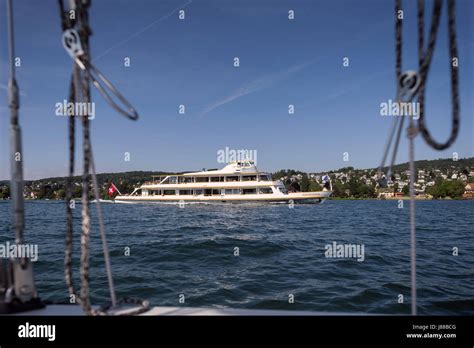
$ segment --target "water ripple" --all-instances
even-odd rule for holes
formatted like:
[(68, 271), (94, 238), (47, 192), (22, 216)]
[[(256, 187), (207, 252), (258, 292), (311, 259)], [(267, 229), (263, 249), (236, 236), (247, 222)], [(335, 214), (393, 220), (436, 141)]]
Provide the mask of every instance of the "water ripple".
[[(179, 295), (184, 293), (186, 306), (275, 309), (406, 314), (410, 313), (410, 256), (408, 208), (398, 209), (396, 201), (329, 201), (322, 205), (297, 205), (291, 210), (284, 204), (189, 204), (183, 209), (174, 204), (103, 205), (110, 251), (118, 295), (148, 298), (155, 305), (179, 306)], [(417, 264), (419, 313), (424, 314), (474, 314), (474, 201), (428, 201), (417, 203)], [(65, 208), (62, 202), (27, 201), (26, 206), (26, 242), (39, 244), (39, 261), (34, 265), (38, 290), (43, 299), (62, 301), (68, 299), (63, 277), (63, 241), (65, 229)], [(93, 229), (91, 243), (91, 292), (94, 303), (107, 303), (108, 292), (101, 245), (93, 208)], [(333, 242), (365, 244), (365, 260), (361, 263), (354, 259), (331, 259), (325, 257), (325, 246)], [(0, 201), (0, 242), (13, 241), (10, 218), (10, 203)], [(80, 286), (78, 271), (80, 248), (80, 203), (74, 217), (75, 230), (74, 251), (75, 283)], [(453, 248), (458, 248), (459, 256), (453, 256)], [(399, 295), (403, 295), (404, 303), (399, 303)], [(294, 298), (294, 304), (289, 301), (290, 293)]]

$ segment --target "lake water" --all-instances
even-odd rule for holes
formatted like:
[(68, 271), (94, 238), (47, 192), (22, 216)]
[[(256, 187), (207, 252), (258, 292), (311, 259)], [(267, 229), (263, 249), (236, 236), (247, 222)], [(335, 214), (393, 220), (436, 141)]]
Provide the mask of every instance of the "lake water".
[[(187, 204), (183, 209), (174, 204), (103, 204), (115, 283), (118, 297), (130, 296), (148, 299), (153, 305), (178, 306), (179, 294), (185, 294), (185, 307), (219, 307), (403, 314), (410, 314), (410, 285), (409, 202), (405, 200), (403, 209), (399, 209), (397, 201), (373, 201), (328, 201), (321, 205), (296, 205), (291, 210), (287, 204)], [(419, 314), (474, 314), (474, 201), (419, 201), (417, 205), (417, 270)], [(65, 216), (64, 201), (27, 201), (26, 206), (26, 242), (39, 244), (39, 258), (34, 267), (39, 294), (44, 300), (67, 301), (68, 297), (63, 275)], [(91, 243), (91, 291), (93, 304), (101, 305), (107, 302), (108, 291), (98, 228), (94, 219)], [(364, 245), (364, 259), (361, 263), (354, 258), (327, 258), (325, 246), (334, 243)], [(0, 200), (0, 243), (14, 242), (10, 214), (10, 202)], [(79, 286), (79, 267), (80, 203), (75, 208), (75, 283)], [(459, 248), (459, 256), (453, 256), (453, 247)], [(294, 295), (294, 303), (289, 303), (289, 293)], [(398, 303), (399, 295), (404, 295), (404, 303)], [(125, 256), (126, 247), (130, 248), (130, 256)]]

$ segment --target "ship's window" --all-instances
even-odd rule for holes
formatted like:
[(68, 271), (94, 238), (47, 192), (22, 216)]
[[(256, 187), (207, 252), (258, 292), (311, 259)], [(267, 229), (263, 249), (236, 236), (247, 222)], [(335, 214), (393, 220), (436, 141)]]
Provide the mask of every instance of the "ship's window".
[(179, 176), (178, 179), (178, 183), (190, 183), (194, 182), (194, 178), (192, 177)]
[(224, 177), (211, 177), (210, 180), (211, 178), (211, 182), (222, 182), (224, 181)]
[(153, 193), (155, 195), (161, 195), (161, 190), (154, 190)]
[(243, 189), (242, 192), (243, 190), (242, 194), (256, 194), (256, 189)]
[(262, 175), (261, 173), (260, 177), (260, 181), (271, 181), (271, 179), (269, 175), (265, 174)]
[(242, 181), (256, 181), (256, 176), (254, 175), (250, 175), (252, 176), (242, 176)]
[(196, 182), (209, 182), (209, 177), (196, 177)]
[(225, 192), (226, 195), (230, 195), (232, 194), (236, 195), (240, 194), (240, 189), (226, 189)]
[(279, 192), (286, 193), (287, 193), (287, 189), (284, 187), (279, 187), (277, 188), (281, 191)]
[(203, 194), (203, 190), (201, 189), (196, 189), (194, 194), (197, 195), (202, 195)]
[(163, 190), (163, 194), (166, 195), (175, 195), (176, 193), (176, 191), (174, 190)]
[(221, 195), (221, 190), (219, 189), (212, 189), (212, 195)]
[(226, 179), (227, 182), (230, 182), (239, 181), (239, 177), (237, 176), (227, 176)]
[(260, 194), (269, 194), (273, 193), (272, 189), (270, 188), (260, 188), (259, 191)]
[(180, 190), (179, 193), (179, 195), (192, 195), (192, 192), (194, 191), (190, 190)]
[(210, 196), (212, 195), (212, 191), (214, 190), (211, 189), (205, 189), (204, 191), (204, 195), (206, 196)]
[(177, 183), (177, 178), (178, 177), (174, 176), (169, 178), (169, 182), (170, 184), (174, 184)]

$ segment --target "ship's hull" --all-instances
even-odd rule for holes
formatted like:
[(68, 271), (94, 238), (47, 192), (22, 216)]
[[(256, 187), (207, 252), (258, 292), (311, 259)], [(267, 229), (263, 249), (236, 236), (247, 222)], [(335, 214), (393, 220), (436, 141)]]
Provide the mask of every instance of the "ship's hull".
[(168, 196), (164, 195), (141, 196), (117, 196), (115, 199), (116, 202), (124, 202), (128, 203), (137, 202), (215, 202), (233, 202), (237, 203), (242, 202), (282, 202), (317, 203), (322, 202), (330, 196), (332, 192), (328, 191), (321, 191), (317, 192), (305, 192), (282, 194), (272, 194), (264, 195), (260, 194), (256, 195), (251, 194), (247, 195), (225, 195), (221, 196), (217, 195), (211, 196), (200, 196), (184, 195), (178, 196), (172, 195)]

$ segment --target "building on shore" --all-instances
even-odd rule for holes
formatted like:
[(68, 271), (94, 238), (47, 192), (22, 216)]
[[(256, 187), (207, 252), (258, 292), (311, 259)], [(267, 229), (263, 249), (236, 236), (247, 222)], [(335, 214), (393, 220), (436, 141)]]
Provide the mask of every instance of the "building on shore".
[(474, 198), (474, 183), (467, 183), (465, 187), (465, 191), (463, 195), (463, 198)]

